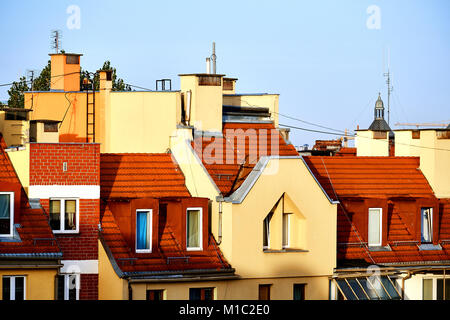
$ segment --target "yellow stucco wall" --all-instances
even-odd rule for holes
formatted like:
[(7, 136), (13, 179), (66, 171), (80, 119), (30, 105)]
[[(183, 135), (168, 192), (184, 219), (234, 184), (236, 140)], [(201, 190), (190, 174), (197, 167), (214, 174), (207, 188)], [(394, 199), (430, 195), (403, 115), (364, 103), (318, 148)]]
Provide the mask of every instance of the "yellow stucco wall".
[(195, 126), (197, 130), (202, 130), (207, 131), (218, 132), (222, 132), (222, 116), (223, 94), (222, 89), (223, 85), (219, 86), (200, 86), (198, 83), (198, 75), (180, 75), (180, 84), (181, 92), (183, 92), (186, 100), (188, 90), (191, 90), (191, 101), (190, 124)]
[(153, 283), (132, 283), (133, 300), (146, 300), (146, 290), (164, 290), (164, 299), (171, 300), (189, 300), (189, 288), (215, 288), (214, 293), (215, 300), (258, 300), (258, 289), (260, 284), (271, 284), (271, 300), (293, 300), (293, 284), (306, 284), (305, 293), (306, 300), (324, 300), (328, 299), (329, 281), (327, 277), (297, 277), (295, 278), (260, 278), (240, 280), (187, 282), (181, 282), (171, 283), (167, 282)]
[(0, 133), (2, 133), (4, 139), (7, 146), (18, 146), (23, 145), (29, 141), (29, 122), (21, 120), (5, 120), (5, 112), (0, 110)]
[[(54, 300), (55, 291), (54, 287), (55, 283), (55, 277), (57, 273), (57, 269), (0, 269), (0, 279), (4, 276), (25, 276), (25, 282), (26, 300)], [(0, 282), (0, 301), (2, 298), (2, 282)]]
[(249, 107), (260, 107), (269, 108), (269, 112), (271, 113), (271, 118), (274, 122), (275, 126), (278, 127), (279, 115), (278, 117), (279, 107), (279, 94), (263, 94), (259, 95), (243, 95), (223, 96), (223, 104), (226, 105), (238, 106)]
[(374, 139), (374, 131), (368, 130), (361, 130), (357, 131), (355, 139), (355, 145), (357, 149), (357, 156), (389, 156), (389, 136), (386, 132), (386, 139)]
[[(331, 204), (304, 164), (300, 159), (272, 159), (254, 185), (242, 203), (232, 205), (232, 212), (226, 212), (223, 216), (232, 216), (232, 219), (224, 219), (224, 230), (229, 229), (231, 222), (232, 236), (224, 237), (223, 242), (233, 241), (231, 254), (224, 246), (223, 253), (241, 277), (281, 277), (304, 276), (322, 276), (331, 275), (336, 265), (336, 221), (337, 210), (335, 204)], [(304, 231), (303, 249), (308, 252), (284, 252), (268, 253), (263, 251), (263, 220), (283, 194), (287, 194), (292, 202), (299, 210), (298, 214), (304, 218), (304, 225), (298, 228)], [(270, 226), (271, 239), (270, 248), (276, 250), (281, 249), (281, 240), (282, 228), (281, 215), (278, 215), (277, 222)]]
[(100, 241), (98, 241), (98, 249), (99, 253), (98, 258), (98, 273), (99, 277), (98, 284), (98, 300), (124, 300), (128, 299), (128, 284), (126, 280), (119, 278), (114, 270), (108, 257)]
[(30, 147), (28, 143), (18, 150), (12, 149), (7, 151), (8, 156), (11, 161), (25, 191), (28, 192), (29, 182), (29, 172), (30, 164), (29, 166), (30, 154)]
[(450, 151), (445, 151), (450, 149), (450, 139), (438, 139), (438, 134), (446, 134), (442, 131), (440, 132), (433, 130), (420, 130), (420, 139), (412, 139), (412, 131), (395, 131), (395, 152), (396, 156), (416, 156), (420, 157), (420, 169), (424, 174), (433, 190), (438, 198), (450, 198)]
[(110, 108), (105, 117), (106, 121), (106, 129), (109, 133), (106, 134), (106, 147), (102, 152), (118, 153), (123, 152), (156, 153), (166, 152), (170, 145), (169, 140), (176, 130), (176, 126), (179, 122), (181, 118), (181, 101), (180, 92), (111, 92), (110, 97)]

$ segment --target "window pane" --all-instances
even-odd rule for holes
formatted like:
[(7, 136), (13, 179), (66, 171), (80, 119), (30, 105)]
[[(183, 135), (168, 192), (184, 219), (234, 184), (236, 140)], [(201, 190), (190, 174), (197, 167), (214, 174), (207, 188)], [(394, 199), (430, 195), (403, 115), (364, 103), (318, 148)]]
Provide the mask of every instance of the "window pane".
[(203, 289), (204, 291), (204, 300), (213, 300), (214, 298), (214, 289), (212, 288), (207, 288)]
[(423, 282), (423, 300), (433, 300), (433, 283), (432, 279), (424, 279)]
[[(437, 279), (437, 300), (443, 300), (444, 298), (444, 289), (443, 285), (444, 283), (443, 279)], [(450, 298), (450, 279), (446, 279), (445, 282), (445, 300), (449, 300)]]
[(66, 200), (65, 203), (65, 230), (76, 230), (76, 200)]
[(289, 214), (283, 214), (283, 227), (282, 244), (285, 248), (286, 247), (289, 245)]
[(381, 243), (380, 220), (381, 210), (379, 209), (369, 209), (369, 226), (368, 239), (369, 245), (380, 245)]
[(11, 233), (10, 226), (11, 222), (10, 219), (11, 214), (10, 211), (10, 195), (8, 194), (0, 194), (0, 234), (9, 234)]
[(259, 300), (270, 300), (270, 285), (259, 285)]
[(364, 290), (367, 294), (369, 296), (370, 300), (378, 300), (380, 299), (377, 294), (375, 290), (367, 280), (366, 278), (358, 278), (359, 283), (360, 283)]
[(64, 275), (58, 275), (56, 278), (56, 299), (59, 300), (63, 300), (65, 299), (64, 295), (65, 281)]
[(137, 240), (136, 249), (141, 250), (145, 250), (150, 248), (149, 245), (149, 235), (148, 216), (149, 212), (147, 211), (138, 211), (137, 213), (136, 224), (136, 234)]
[(339, 287), (340, 288), (347, 299), (348, 300), (357, 300), (356, 296), (355, 296), (350, 288), (345, 281), (346, 280), (337, 280), (337, 283)]
[(68, 293), (68, 300), (76, 300), (77, 279), (77, 276), (75, 275), (67, 275), (68, 279), (68, 289), (67, 287)]
[(293, 296), (293, 300), (305, 300), (305, 284), (294, 284), (293, 289), (294, 289)]
[(188, 210), (187, 213), (187, 247), (190, 248), (196, 248), (200, 247), (200, 229), (199, 231), (200, 223), (200, 211), (198, 210)]
[(190, 288), (189, 291), (189, 300), (201, 300), (201, 289), (199, 288)]
[(357, 296), (359, 300), (367, 300), (367, 297), (365, 293), (361, 287), (356, 279), (347, 279), (348, 282), (350, 286), (353, 290)]
[(421, 241), (424, 243), (428, 243), (432, 242), (432, 217), (431, 208), (422, 208), (421, 211), (422, 218), (421, 221)]
[(147, 290), (147, 300), (152, 300), (156, 301), (163, 300), (163, 290)]
[(15, 300), (24, 300), (24, 277), (15, 277)]
[(401, 299), (400, 295), (399, 294), (395, 288), (394, 289), (393, 283), (395, 284), (394, 279), (392, 282), (386, 277), (388, 276), (381, 276), (381, 281), (384, 287), (387, 291), (392, 300)]
[(10, 300), (10, 284), (11, 278), (9, 277), (3, 277), (2, 282), (2, 299), (5, 300)]
[(49, 208), (50, 214), (50, 225), (53, 231), (54, 230), (60, 230), (60, 217), (61, 205), (61, 201), (59, 200), (50, 200)]

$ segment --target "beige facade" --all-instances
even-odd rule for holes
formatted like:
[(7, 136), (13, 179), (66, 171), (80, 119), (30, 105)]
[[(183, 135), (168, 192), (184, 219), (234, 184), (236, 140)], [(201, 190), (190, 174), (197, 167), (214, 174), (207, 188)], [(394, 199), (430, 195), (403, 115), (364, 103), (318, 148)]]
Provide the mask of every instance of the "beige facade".
[[(27, 268), (0, 269), (0, 280), (5, 276), (25, 276), (25, 300), (54, 300), (55, 294), (55, 289), (54, 285), (57, 272), (57, 268), (49, 269)], [(2, 293), (2, 282), (0, 282), (0, 300), (4, 299), (3, 298)]]
[(362, 130), (358, 130), (356, 134), (355, 141), (355, 145), (357, 149), (357, 156), (389, 156), (389, 132), (383, 131)]

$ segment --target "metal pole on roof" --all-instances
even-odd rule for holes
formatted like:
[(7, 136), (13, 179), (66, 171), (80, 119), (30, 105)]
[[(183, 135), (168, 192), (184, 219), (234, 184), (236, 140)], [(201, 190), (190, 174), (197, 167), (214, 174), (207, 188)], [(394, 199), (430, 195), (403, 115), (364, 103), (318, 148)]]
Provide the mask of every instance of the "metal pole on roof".
[(212, 71), (213, 74), (216, 74), (216, 61), (215, 46), (215, 42), (213, 42), (212, 45), (212, 53), (211, 58), (213, 66)]

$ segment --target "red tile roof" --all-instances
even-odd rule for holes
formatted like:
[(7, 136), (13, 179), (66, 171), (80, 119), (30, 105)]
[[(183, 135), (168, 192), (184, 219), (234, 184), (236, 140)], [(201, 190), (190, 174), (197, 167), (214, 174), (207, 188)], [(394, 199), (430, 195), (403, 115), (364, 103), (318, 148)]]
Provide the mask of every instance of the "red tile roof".
[[(394, 197), (405, 196), (415, 198), (424, 198), (435, 199), (434, 194), (426, 179), (419, 169), (419, 158), (397, 157), (312, 157), (304, 158), (314, 174), (331, 198), (336, 199), (330, 180), (341, 203), (338, 207), (337, 220), (337, 248), (338, 260), (363, 260), (368, 263), (391, 264), (419, 263), (441, 261), (450, 261), (450, 199), (439, 199), (439, 208), (440, 214), (438, 243), (442, 246), (442, 250), (419, 250), (420, 243), (407, 220), (409, 212), (405, 212)], [(362, 234), (356, 227), (355, 222), (356, 215), (364, 215), (368, 213), (359, 211), (353, 207), (351, 199), (360, 198), (392, 199), (391, 209), (389, 209), (388, 220), (387, 242), (392, 251), (377, 251), (369, 250)]]
[(343, 147), (334, 155), (337, 156), (356, 156), (357, 154), (357, 150), (356, 148), (344, 147)]
[(118, 225), (108, 205), (102, 205), (103, 216), (102, 221), (102, 236), (119, 268), (125, 273), (142, 272), (201, 270), (209, 269), (220, 270), (231, 269), (230, 265), (226, 260), (218, 247), (214, 238), (210, 235), (210, 240), (207, 248), (200, 252), (193, 252), (184, 250), (176, 239), (171, 226), (167, 223), (161, 224), (159, 232), (161, 235), (158, 251), (148, 254), (136, 254), (128, 245), (122, 235)]
[(152, 197), (156, 198), (167, 197), (182, 197), (191, 196), (185, 185), (184, 175), (171, 154), (101, 154), (100, 170), (101, 198), (129, 198)]
[[(48, 218), (42, 209), (31, 209), (25, 191), (21, 187), (21, 197), (20, 212), (14, 212), (15, 217), (20, 219), (20, 226), (17, 230), (21, 241), (10, 242), (6, 241), (0, 241), (0, 252), (1, 256), (5, 256), (25, 255), (30, 257), (43, 256), (48, 256), (61, 253), (48, 222)], [(8, 154), (4, 150), (6, 146), (0, 133), (0, 185), (3, 182), (20, 184), (20, 181), (9, 158)]]
[[(293, 145), (287, 144), (279, 132), (272, 123), (224, 123), (223, 128), (223, 137), (210, 138), (206, 137), (194, 139), (192, 144), (197, 154), (202, 160), (202, 162), (222, 194), (228, 195), (235, 191), (243, 182), (256, 164), (260, 157), (266, 155), (293, 156), (299, 156)], [(277, 143), (272, 146), (272, 135)]]
[(425, 177), (419, 169), (419, 158), (415, 157), (331, 157), (309, 156), (304, 158), (311, 170), (325, 190), (332, 199), (336, 199), (334, 192), (340, 197), (346, 196), (367, 197), (377, 198), (391, 196), (402, 196), (425, 197), (433, 196), (434, 194)]

